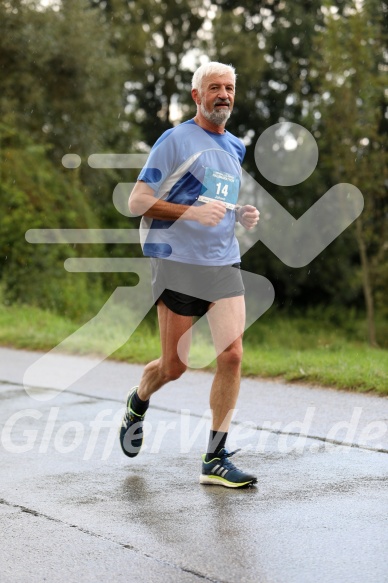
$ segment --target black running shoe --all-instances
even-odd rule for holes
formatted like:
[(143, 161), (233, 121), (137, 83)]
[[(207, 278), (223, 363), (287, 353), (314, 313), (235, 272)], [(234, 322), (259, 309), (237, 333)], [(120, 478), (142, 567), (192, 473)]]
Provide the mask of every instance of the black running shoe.
[(143, 421), (145, 414), (141, 416), (135, 413), (131, 408), (131, 400), (138, 387), (134, 387), (128, 395), (126, 403), (126, 411), (123, 418), (122, 425), (120, 429), (120, 445), (125, 455), (132, 458), (137, 456), (142, 446), (143, 438)]
[(219, 452), (217, 453), (213, 459), (206, 463), (206, 454), (202, 454), (202, 473), (200, 476), (200, 484), (210, 484), (233, 488), (245, 487), (253, 485), (257, 482), (257, 478), (236, 468), (229, 458), (239, 451), (239, 449), (230, 453), (224, 448)]

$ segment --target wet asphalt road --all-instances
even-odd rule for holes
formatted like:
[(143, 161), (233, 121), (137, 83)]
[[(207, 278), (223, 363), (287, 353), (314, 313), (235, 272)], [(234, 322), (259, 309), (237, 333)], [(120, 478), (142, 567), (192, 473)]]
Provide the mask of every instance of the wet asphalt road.
[[(228, 446), (244, 448), (234, 459), (237, 465), (257, 472), (258, 486), (244, 491), (199, 485), (200, 455), (206, 446), (208, 426), (208, 394), (212, 376), (201, 372), (190, 372), (155, 395), (147, 416), (145, 448), (137, 458), (129, 461), (120, 450), (117, 434), (127, 390), (139, 380), (142, 367), (108, 362), (100, 364), (68, 390), (42, 401), (48, 389), (25, 392), (22, 382), (24, 371), (38, 358), (37, 354), (0, 348), (0, 427), (1, 431), (0, 518), (0, 583), (19, 582), (192, 582), (197, 581), (277, 583), (388, 583), (388, 521), (388, 399), (318, 388), (244, 379)], [(65, 365), (71, 367), (78, 359), (66, 356)]]

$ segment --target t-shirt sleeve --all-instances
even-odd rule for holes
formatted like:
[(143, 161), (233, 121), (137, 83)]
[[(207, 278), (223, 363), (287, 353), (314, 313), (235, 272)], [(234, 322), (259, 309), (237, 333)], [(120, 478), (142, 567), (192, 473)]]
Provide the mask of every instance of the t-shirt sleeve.
[(240, 164), (242, 164), (245, 157), (246, 152), (246, 148), (244, 144), (241, 142), (242, 147), (241, 149), (240, 160)]
[(158, 192), (159, 188), (175, 169), (176, 162), (176, 151), (175, 140), (172, 134), (171, 130), (167, 130), (157, 141), (152, 148), (146, 163), (138, 176), (138, 180), (146, 182), (155, 192)]

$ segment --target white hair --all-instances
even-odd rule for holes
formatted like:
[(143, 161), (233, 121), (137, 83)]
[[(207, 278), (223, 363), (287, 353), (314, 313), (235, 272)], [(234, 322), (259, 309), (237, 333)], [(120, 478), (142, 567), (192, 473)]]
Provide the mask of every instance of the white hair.
[(232, 66), (217, 62), (209, 62), (200, 66), (194, 73), (192, 79), (192, 89), (196, 89), (201, 93), (204, 78), (214, 74), (221, 75), (228, 73), (232, 73), (234, 80), (234, 84), (236, 81), (236, 77), (235, 68)]

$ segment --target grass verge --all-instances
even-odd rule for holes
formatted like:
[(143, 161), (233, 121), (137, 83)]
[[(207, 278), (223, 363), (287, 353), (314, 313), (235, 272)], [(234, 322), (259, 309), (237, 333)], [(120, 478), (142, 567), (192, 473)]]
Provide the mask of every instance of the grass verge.
[[(388, 350), (384, 348), (370, 348), (364, 340), (365, 335), (364, 322), (353, 315), (343, 315), (342, 324), (334, 317), (310, 312), (300, 317), (282, 317), (271, 309), (245, 333), (242, 375), (275, 378), (280, 377), (288, 381), (304, 382), (362, 392), (371, 391), (388, 396)], [(0, 345), (31, 350), (49, 350), (80, 329), (80, 324), (43, 310), (28, 306), (5, 306), (0, 303)], [(75, 338), (67, 343), (66, 351), (78, 354), (110, 354), (112, 359), (134, 363), (145, 363), (159, 356), (160, 344), (156, 327), (146, 321), (142, 322), (129, 340), (125, 341), (128, 335), (127, 325), (118, 311), (116, 320), (108, 325), (96, 323), (92, 334), (82, 334), (79, 341)], [(192, 363), (195, 368), (214, 369), (214, 361), (209, 364), (211, 349), (210, 338), (201, 335), (193, 340)], [(380, 335), (384, 338), (385, 324), (380, 323)]]

